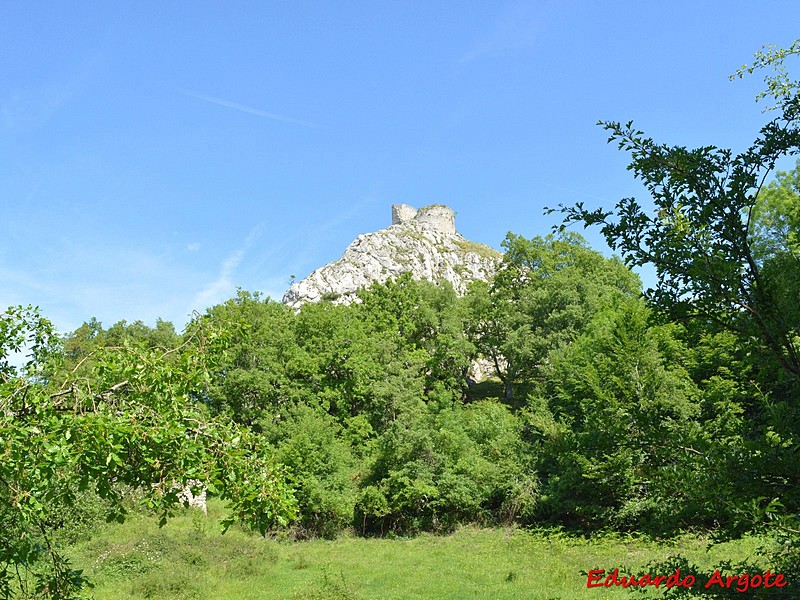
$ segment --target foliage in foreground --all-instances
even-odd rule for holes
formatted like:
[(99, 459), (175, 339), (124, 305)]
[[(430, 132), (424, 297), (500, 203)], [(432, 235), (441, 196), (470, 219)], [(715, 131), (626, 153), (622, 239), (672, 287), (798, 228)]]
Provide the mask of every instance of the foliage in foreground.
[[(295, 310), (245, 291), (194, 320), (182, 337), (168, 324), (119, 323), (106, 330), (94, 319), (61, 340), (34, 310), (10, 309), (0, 321), (0, 595), (68, 597), (83, 584), (82, 575), (64, 560), (56, 540), (77, 539), (64, 520), (123, 519), (126, 494), (136, 489), (165, 522), (185, 486), (207, 485), (209, 492), (231, 502), (226, 525), (238, 519), (265, 533), (273, 527), (296, 538), (333, 537), (347, 530), (378, 536), (455, 531), (461, 524), (556, 524), (584, 531), (637, 531), (662, 536), (693, 529), (713, 529), (721, 539), (766, 525), (789, 542), (769, 562), (796, 578), (800, 503), (800, 358), (800, 255), (798, 251), (800, 168), (763, 186), (777, 159), (800, 151), (798, 83), (776, 79), (780, 113), (743, 153), (709, 147), (692, 150), (658, 144), (630, 125), (604, 124), (631, 157), (631, 169), (653, 194), (654, 210), (629, 197), (610, 210), (566, 207), (566, 221), (598, 226), (629, 265), (654, 265), (659, 285), (642, 296), (638, 280), (619, 259), (606, 259), (572, 232), (527, 239), (509, 233), (498, 274), (459, 299), (447, 283), (416, 282), (408, 275), (359, 291), (359, 303), (344, 307), (325, 301)], [(359, 594), (330, 571), (305, 596)], [(496, 377), (476, 384), (472, 371), (477, 359), (488, 361)], [(25, 369), (16, 369), (8, 359), (24, 345), (31, 354)], [(798, 52), (796, 48), (764, 57), (782, 61)], [(169, 585), (192, 587), (188, 571)], [(137, 570), (141, 555), (123, 568)]]
[[(102, 348), (92, 357), (91, 375), (65, 378), (58, 387), (45, 374), (61, 357), (49, 322), (32, 309), (13, 308), (0, 315), (0, 559), (0, 596), (25, 595), (59, 598), (71, 597), (83, 584), (82, 572), (73, 569), (54, 542), (53, 533), (61, 527), (63, 518), (86, 490), (104, 500), (108, 520), (124, 520), (123, 496), (126, 489), (141, 490), (163, 523), (171, 515), (183, 489), (204, 481), (212, 492), (231, 503), (226, 526), (241, 519), (263, 532), (294, 518), (295, 503), (282, 467), (274, 463), (271, 454), (250, 432), (208, 418), (200, 406), (191, 401), (190, 394), (204, 383), (207, 348), (224, 341), (200, 319), (182, 346), (168, 350), (128, 345)], [(10, 355), (26, 347), (31, 357), (21, 372), (9, 362)]]
[(775, 74), (766, 76), (767, 89), (760, 97), (773, 97), (777, 115), (764, 126), (749, 149), (739, 153), (711, 146), (693, 149), (659, 144), (629, 123), (600, 122), (620, 148), (631, 155), (629, 168), (650, 192), (653, 209), (631, 197), (620, 200), (613, 209), (588, 210), (582, 203), (561, 208), (566, 224), (577, 222), (599, 227), (609, 245), (630, 265), (654, 267), (658, 285), (646, 293), (650, 304), (659, 311), (661, 320), (681, 324), (695, 349), (696, 376), (713, 364), (716, 370), (696, 379), (702, 411), (698, 434), (686, 448), (700, 457), (710, 476), (703, 492), (717, 498), (727, 516), (720, 525), (727, 534), (767, 524), (798, 542), (800, 503), (798, 448), (800, 405), (800, 317), (797, 299), (800, 294), (800, 255), (798, 251), (797, 186), (800, 164), (793, 174), (780, 174), (775, 183), (764, 186), (779, 159), (800, 153), (800, 81), (790, 79), (784, 61), (800, 54), (800, 43), (785, 49), (768, 48), (756, 54), (756, 63), (737, 72), (739, 76), (759, 68), (775, 68)]

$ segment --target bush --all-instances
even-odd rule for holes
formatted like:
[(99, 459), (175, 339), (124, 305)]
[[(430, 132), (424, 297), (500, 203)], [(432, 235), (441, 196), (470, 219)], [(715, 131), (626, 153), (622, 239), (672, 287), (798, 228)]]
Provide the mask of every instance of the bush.
[(368, 465), (357, 505), (356, 524), (366, 533), (404, 532), (449, 530), (458, 524), (469, 522), (492, 522), (526, 513), (535, 504), (537, 484), (527, 465), (518, 421), (505, 406), (492, 402), (480, 402), (465, 408), (457, 406), (436, 412), (426, 408), (402, 414), (378, 440), (376, 452)]
[(354, 486), (351, 475), (354, 469), (354, 459), (347, 444), (338, 437), (340, 427), (332, 417), (325, 412), (300, 405), (289, 419), (284, 430), (286, 437), (279, 442), (277, 456), (279, 461), (291, 470), (300, 517), (298, 524), (301, 528), (300, 534), (331, 537), (352, 523), (354, 503)]

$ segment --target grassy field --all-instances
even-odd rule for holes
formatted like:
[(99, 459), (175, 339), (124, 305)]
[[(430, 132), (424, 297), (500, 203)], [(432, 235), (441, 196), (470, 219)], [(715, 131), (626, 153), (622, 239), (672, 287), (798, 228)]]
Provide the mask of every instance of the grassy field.
[[(70, 555), (76, 567), (83, 568), (97, 586), (86, 597), (102, 598), (315, 599), (521, 599), (640, 598), (622, 589), (586, 589), (587, 577), (582, 571), (619, 566), (640, 567), (653, 560), (680, 553), (704, 568), (724, 559), (738, 560), (753, 556), (758, 540), (747, 539), (713, 547), (708, 553), (705, 540), (691, 535), (665, 544), (611, 535), (588, 540), (555, 532), (533, 533), (522, 530), (466, 528), (447, 536), (422, 535), (414, 538), (385, 539), (341, 538), (333, 541), (317, 540), (298, 542), (265, 539), (234, 528), (222, 536), (219, 531), (220, 506), (212, 503), (208, 517), (197, 511), (186, 512), (159, 529), (153, 517), (133, 516), (123, 525), (106, 525), (90, 539), (71, 548)], [(644, 597), (658, 597), (661, 593), (653, 590)]]

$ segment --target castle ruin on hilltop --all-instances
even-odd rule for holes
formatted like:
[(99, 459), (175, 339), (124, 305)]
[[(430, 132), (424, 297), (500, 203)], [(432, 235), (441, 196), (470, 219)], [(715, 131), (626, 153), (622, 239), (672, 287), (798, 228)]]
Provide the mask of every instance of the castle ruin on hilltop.
[(318, 268), (301, 281), (294, 281), (283, 297), (283, 302), (296, 309), (309, 302), (330, 301), (339, 304), (347, 304), (360, 301), (356, 292), (377, 282), (381, 283), (409, 272), (414, 280), (437, 282), (447, 281), (458, 294), (464, 294), (472, 281), (489, 281), (500, 263), (502, 255), (492, 248), (468, 241), (455, 231), (455, 211), (445, 205), (437, 204), (417, 209), (407, 204), (392, 205), (392, 224), (384, 229), (358, 235), (345, 250), (341, 258)]
[(429, 226), (443, 233), (456, 234), (455, 223), (455, 214), (453, 210), (445, 205), (437, 204), (423, 207), (418, 210), (411, 206), (406, 204), (397, 204), (392, 206), (392, 225), (410, 223), (414, 223)]

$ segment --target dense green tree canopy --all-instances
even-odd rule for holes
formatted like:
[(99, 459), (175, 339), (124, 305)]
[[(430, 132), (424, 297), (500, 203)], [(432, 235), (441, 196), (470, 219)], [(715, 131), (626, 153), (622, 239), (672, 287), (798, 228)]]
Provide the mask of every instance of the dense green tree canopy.
[[(628, 264), (654, 266), (658, 284), (646, 294), (662, 320), (672, 320), (685, 326), (681, 337), (693, 347), (685, 356), (701, 412), (686, 425), (687, 436), (679, 445), (698, 458), (692, 471), (691, 460), (678, 470), (689, 484), (686, 491), (697, 511), (714, 496), (722, 522), (737, 531), (769, 518), (780, 523), (784, 531), (797, 533), (796, 515), (800, 507), (798, 495), (797, 426), (800, 409), (800, 264), (797, 253), (797, 173), (779, 173), (774, 183), (766, 184), (779, 159), (800, 153), (800, 85), (789, 77), (783, 61), (798, 54), (798, 43), (786, 50), (767, 49), (758, 54), (754, 68), (777, 67), (777, 75), (768, 75), (765, 95), (774, 98), (777, 115), (762, 129), (750, 148), (739, 153), (710, 146), (695, 149), (659, 144), (629, 124), (600, 123), (631, 158), (629, 168), (650, 192), (652, 206), (632, 198), (621, 199), (613, 209), (588, 210), (582, 203), (562, 208), (566, 224), (598, 225), (610, 246), (620, 252)], [(700, 469), (706, 474), (701, 483), (692, 475)]]
[[(228, 524), (240, 519), (261, 532), (278, 527), (296, 537), (333, 536), (348, 528), (366, 535), (450, 530), (462, 523), (559, 524), (591, 531), (600, 528), (667, 534), (701, 526), (734, 536), (768, 519), (793, 536), (800, 530), (800, 301), (800, 167), (766, 183), (778, 158), (800, 152), (798, 84), (781, 68), (800, 51), (797, 44), (786, 50), (766, 49), (754, 65), (779, 67), (766, 81), (778, 113), (746, 151), (659, 145), (629, 124), (602, 124), (631, 156), (630, 170), (647, 186), (653, 204), (626, 197), (611, 210), (564, 206), (565, 221), (596, 225), (629, 265), (653, 265), (658, 282), (643, 298), (638, 278), (621, 259), (604, 257), (573, 232), (529, 239), (509, 233), (502, 264), (492, 281), (475, 284), (463, 299), (446, 283), (414, 281), (409, 273), (359, 291), (356, 303), (344, 306), (330, 299), (295, 310), (246, 290), (195, 317), (181, 336), (170, 323), (119, 322), (106, 329), (95, 318), (61, 338), (35, 309), (11, 308), (0, 317), (0, 598), (16, 593), (69, 598), (82, 584), (81, 574), (65, 561), (55, 540), (72, 514), (88, 515), (91, 501), (109, 518), (123, 518), (134, 489), (164, 521), (180, 503), (180, 490), (203, 482), (210, 494), (229, 501)], [(475, 381), (475, 358), (489, 359), (496, 377)], [(790, 547), (779, 563), (791, 570), (800, 563)], [(26, 365), (17, 367), (19, 352), (28, 353)]]
[(791, 172), (779, 171), (773, 181), (763, 189), (756, 199), (750, 224), (750, 234), (755, 248), (756, 256), (762, 261), (789, 253), (800, 258), (800, 160), (795, 167)]
[[(125, 510), (122, 501), (126, 489), (139, 489), (165, 521), (179, 500), (179, 492), (193, 481), (203, 481), (212, 492), (229, 501), (231, 511), (228, 524), (240, 519), (263, 531), (294, 518), (295, 503), (283, 469), (274, 462), (271, 452), (247, 432), (212, 419), (190, 398), (207, 380), (206, 350), (226, 343), (224, 332), (212, 328), (206, 318), (197, 318), (183, 344), (166, 350), (133, 345), (99, 348), (94, 352), (91, 373), (71, 376), (61, 381), (48, 378), (48, 370), (58, 358), (59, 346), (49, 322), (32, 309), (12, 308), (0, 315), (0, 522), (0, 596), (19, 592), (57, 598), (70, 597), (82, 582), (80, 572), (72, 570), (50, 539), (59, 513), (74, 503), (79, 492), (89, 489), (108, 502), (109, 518), (123, 519)], [(9, 355), (25, 346), (31, 357), (21, 371), (9, 363)]]
[[(770, 268), (759, 254), (766, 244), (763, 234), (786, 237), (791, 231), (780, 228), (774, 209), (782, 183), (772, 190), (773, 200), (757, 209), (759, 196), (778, 159), (800, 152), (800, 98), (797, 86), (785, 75), (768, 79), (769, 91), (778, 102), (779, 114), (764, 126), (750, 148), (740, 153), (710, 146), (695, 149), (659, 144), (629, 123), (601, 122), (610, 135), (609, 140), (631, 155), (629, 168), (648, 190), (654, 203), (652, 209), (633, 198), (622, 198), (612, 210), (587, 210), (582, 203), (562, 208), (567, 223), (580, 222), (587, 226), (598, 224), (609, 245), (620, 252), (628, 265), (653, 265), (659, 285), (648, 293), (652, 301), (675, 318), (699, 318), (740, 334), (742, 341), (757, 339), (788, 376), (800, 378), (800, 360), (797, 325), (783, 318), (789, 308), (778, 287), (771, 284)], [(762, 53), (756, 66), (781, 65), (788, 52)], [(790, 239), (769, 240), (771, 249), (790, 246)], [(793, 209), (780, 219), (792, 220)], [(761, 225), (753, 223), (760, 213)], [(794, 45), (789, 54), (798, 52)]]
[(503, 244), (506, 253), (501, 267), (491, 284), (474, 286), (467, 299), (470, 308), (469, 325), (470, 336), (480, 352), (493, 363), (497, 374), (505, 385), (507, 400), (513, 396), (513, 385), (536, 380), (550, 352), (570, 342), (589, 321), (594, 313), (606, 306), (612, 306), (624, 297), (639, 294), (640, 285), (637, 278), (616, 259), (606, 259), (599, 253), (590, 249), (579, 235), (572, 233), (559, 236), (536, 237), (530, 240), (509, 233)]

